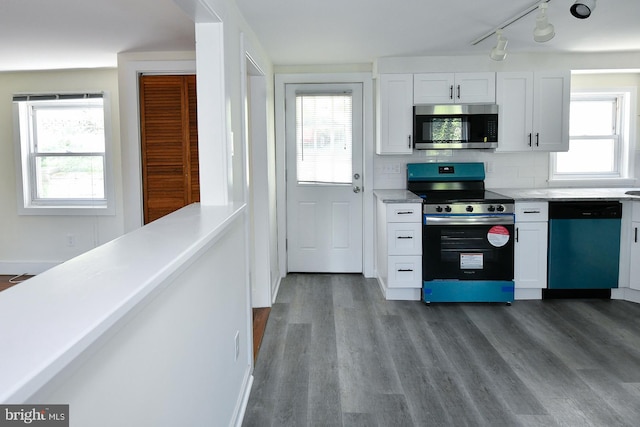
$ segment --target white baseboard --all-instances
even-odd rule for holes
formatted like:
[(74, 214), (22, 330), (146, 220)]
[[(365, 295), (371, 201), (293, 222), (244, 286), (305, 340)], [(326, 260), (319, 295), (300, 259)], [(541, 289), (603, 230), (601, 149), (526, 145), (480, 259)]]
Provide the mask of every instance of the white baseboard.
[(624, 300), (636, 303), (640, 303), (640, 291), (633, 289), (624, 287), (626, 288), (617, 288), (615, 293), (613, 289), (611, 299), (617, 299)]
[(386, 300), (393, 300), (416, 301), (421, 301), (421, 288), (405, 288), (397, 289), (387, 288), (385, 296)]
[(281, 283), (282, 279), (279, 275), (275, 284), (272, 288), (273, 289), (272, 296), (272, 302), (271, 300), (272, 305), (276, 302), (277, 294), (278, 296), (279, 287)]
[(62, 263), (63, 262), (43, 261), (0, 261), (0, 274), (6, 275), (21, 274), (36, 275), (52, 268)]
[(514, 300), (538, 300), (542, 299), (542, 288), (515, 288), (514, 293)]
[(387, 287), (385, 283), (383, 278), (377, 276), (377, 280), (380, 288), (383, 295), (386, 300), (397, 300), (420, 301), (421, 299), (421, 288), (391, 288)]
[(241, 427), (242, 423), (243, 423), (244, 417), (248, 403), (252, 386), (254, 380), (254, 376), (250, 374), (247, 381), (244, 381), (245, 385), (240, 406), (236, 414), (235, 421), (230, 424), (236, 427)]

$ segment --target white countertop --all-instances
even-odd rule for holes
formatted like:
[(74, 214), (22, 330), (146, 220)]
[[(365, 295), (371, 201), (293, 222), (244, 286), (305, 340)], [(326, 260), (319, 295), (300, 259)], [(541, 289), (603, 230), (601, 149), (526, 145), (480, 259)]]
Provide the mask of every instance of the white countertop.
[(210, 207), (193, 204), (64, 263), (0, 293), (0, 403), (21, 403), (49, 381), (119, 320), (146, 299), (158, 292), (169, 277), (179, 271), (189, 259), (220, 237), (230, 224), (244, 212), (245, 205)]
[(423, 199), (411, 192), (405, 189), (400, 190), (374, 190), (374, 195), (384, 203), (422, 203)]
[(590, 200), (640, 200), (640, 197), (625, 194), (626, 191), (633, 190), (640, 190), (636, 188), (549, 188), (527, 189), (507, 189), (509, 188), (496, 189), (492, 188), (491, 191), (501, 194), (519, 201), (567, 201)]
[[(640, 188), (545, 188), (529, 189), (525, 188), (521, 189), (507, 188), (490, 188), (489, 190), (503, 195), (518, 201), (568, 201), (591, 200), (636, 200), (640, 201), (640, 196), (636, 196), (625, 194), (626, 192), (631, 190), (640, 191)], [(374, 195), (385, 203), (422, 203), (422, 199), (410, 191), (403, 189), (397, 190), (374, 190)]]

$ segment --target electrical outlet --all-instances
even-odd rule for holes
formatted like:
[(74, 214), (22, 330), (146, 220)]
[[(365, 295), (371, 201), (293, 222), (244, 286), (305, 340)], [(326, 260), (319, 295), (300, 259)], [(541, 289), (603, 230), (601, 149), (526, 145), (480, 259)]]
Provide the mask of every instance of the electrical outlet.
[(387, 164), (383, 166), (382, 174), (397, 174), (401, 173), (401, 165), (399, 164)]
[(235, 360), (237, 361), (239, 357), (240, 351), (239, 335), (239, 331), (236, 331), (234, 342), (235, 344)]

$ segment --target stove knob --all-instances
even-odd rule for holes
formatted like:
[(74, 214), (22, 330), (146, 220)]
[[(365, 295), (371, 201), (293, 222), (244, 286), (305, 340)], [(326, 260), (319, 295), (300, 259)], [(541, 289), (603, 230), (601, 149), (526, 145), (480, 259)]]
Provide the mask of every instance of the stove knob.
[(499, 212), (503, 212), (505, 209), (506, 208), (502, 205), (500, 205), (497, 207), (497, 211)]
[(489, 213), (490, 212), (494, 212), (496, 209), (496, 207), (492, 205), (491, 204), (488, 208)]
[(473, 206), (470, 205), (466, 207), (466, 211), (469, 212), (473, 212)]
[(443, 210), (444, 209), (440, 206), (438, 206), (435, 208), (436, 212), (442, 212)]
[(452, 208), (451, 207), (447, 205), (448, 206), (445, 206), (444, 210), (447, 212), (451, 212), (452, 210)]

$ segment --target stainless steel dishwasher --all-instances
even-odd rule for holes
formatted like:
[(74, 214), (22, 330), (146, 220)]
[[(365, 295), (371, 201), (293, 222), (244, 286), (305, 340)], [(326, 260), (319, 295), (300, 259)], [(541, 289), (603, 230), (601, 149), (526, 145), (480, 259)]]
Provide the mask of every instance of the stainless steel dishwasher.
[(548, 289), (543, 291), (543, 298), (566, 297), (610, 297), (611, 288), (618, 288), (618, 280), (620, 249), (620, 239), (622, 208), (621, 203), (614, 201), (563, 201), (565, 202), (549, 202), (549, 241), (548, 264)]

